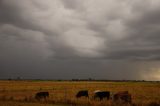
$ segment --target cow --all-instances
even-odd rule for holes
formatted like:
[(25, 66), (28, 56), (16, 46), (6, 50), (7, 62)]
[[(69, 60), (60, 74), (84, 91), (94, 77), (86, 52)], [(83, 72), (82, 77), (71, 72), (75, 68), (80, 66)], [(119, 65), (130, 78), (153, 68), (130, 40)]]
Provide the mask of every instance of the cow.
[(130, 95), (128, 91), (119, 91), (121, 92), (117, 92), (117, 93), (113, 95), (113, 101), (115, 102), (119, 102), (120, 101), (124, 103), (131, 103), (131, 93)]
[(105, 98), (109, 99), (110, 97), (110, 92), (108, 91), (104, 91), (96, 90), (94, 93), (94, 99), (99, 98), (101, 100), (103, 100)]
[(45, 98), (49, 97), (49, 92), (38, 92), (37, 94), (36, 92), (35, 98), (38, 100), (43, 99), (47, 99)]
[(81, 96), (88, 97), (89, 98), (88, 94), (88, 90), (83, 90), (79, 91), (76, 95), (76, 99), (77, 98), (83, 97)]

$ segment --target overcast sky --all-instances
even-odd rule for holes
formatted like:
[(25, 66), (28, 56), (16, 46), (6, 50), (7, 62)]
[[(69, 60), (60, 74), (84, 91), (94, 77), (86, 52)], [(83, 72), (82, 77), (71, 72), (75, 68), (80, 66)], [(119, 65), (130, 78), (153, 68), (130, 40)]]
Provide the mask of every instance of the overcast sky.
[(15, 78), (19, 76), (23, 78), (58, 79), (86, 78), (105, 79), (115, 79), (156, 80), (160, 80), (160, 0), (0, 0), (0, 78)]

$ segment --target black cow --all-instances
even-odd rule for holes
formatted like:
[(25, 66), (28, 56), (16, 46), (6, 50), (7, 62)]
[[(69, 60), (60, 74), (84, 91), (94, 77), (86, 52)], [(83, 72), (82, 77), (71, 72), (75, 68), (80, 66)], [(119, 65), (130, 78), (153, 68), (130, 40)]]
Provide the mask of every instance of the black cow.
[(117, 92), (117, 93), (113, 95), (113, 101), (116, 102), (130, 103), (131, 103), (131, 94), (128, 93), (128, 91), (119, 91), (121, 92)]
[(88, 94), (88, 90), (83, 90), (79, 91), (76, 95), (77, 98), (79, 98), (83, 96), (85, 97), (89, 97)]
[(110, 92), (108, 91), (102, 91), (98, 90), (94, 92), (94, 99), (99, 98), (101, 100), (103, 100), (105, 98), (109, 99), (110, 97)]
[(45, 100), (48, 96), (49, 98), (49, 92), (40, 92), (36, 93), (35, 97), (38, 101), (39, 100), (44, 98)]

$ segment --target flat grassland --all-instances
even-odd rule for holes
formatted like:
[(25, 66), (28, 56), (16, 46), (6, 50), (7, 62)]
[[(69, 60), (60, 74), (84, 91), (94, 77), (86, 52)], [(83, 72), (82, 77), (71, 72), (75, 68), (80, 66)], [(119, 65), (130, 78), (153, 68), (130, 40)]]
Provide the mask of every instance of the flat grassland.
[[(158, 82), (101, 82), (97, 81), (93, 82), (83, 81), (79, 81), (75, 82), (71, 81), (23, 81), (7, 81), (1, 80), (0, 83), (0, 106), (53, 106), (53, 104), (68, 104), (73, 106), (78, 105), (85, 106), (89, 105), (90, 106), (104, 106), (113, 105), (113, 104), (112, 100), (105, 100), (101, 101), (97, 100), (93, 100), (93, 92), (96, 90), (102, 90), (109, 91), (115, 93), (119, 91), (122, 91), (127, 90), (132, 96), (132, 105), (139, 106), (160, 106), (160, 83)], [(48, 91), (50, 96), (47, 100), (44, 100), (38, 101), (35, 99), (35, 95), (37, 92), (41, 92), (42, 91)], [(75, 96), (79, 90), (88, 90), (89, 92), (89, 99), (83, 97), (78, 100)], [(118, 106), (117, 104), (114, 106)], [(16, 104), (18, 105), (13, 105)]]

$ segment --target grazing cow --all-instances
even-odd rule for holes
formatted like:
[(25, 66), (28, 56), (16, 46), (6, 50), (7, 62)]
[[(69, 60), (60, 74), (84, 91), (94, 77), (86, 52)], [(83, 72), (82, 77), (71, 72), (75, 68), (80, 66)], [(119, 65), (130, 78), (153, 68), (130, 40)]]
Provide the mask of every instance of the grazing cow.
[(131, 94), (128, 93), (128, 91), (122, 91), (120, 92), (119, 92), (113, 95), (113, 101), (115, 102), (120, 101), (124, 103), (131, 103)]
[(38, 101), (39, 100), (44, 98), (45, 100), (48, 96), (49, 98), (49, 92), (40, 92), (36, 93), (35, 97)]
[(110, 92), (108, 91), (104, 91), (96, 90), (94, 93), (94, 99), (99, 98), (101, 100), (105, 98), (109, 99), (110, 97)]
[(83, 90), (79, 91), (76, 95), (77, 98), (79, 98), (83, 96), (85, 97), (89, 97), (88, 94), (88, 90)]

